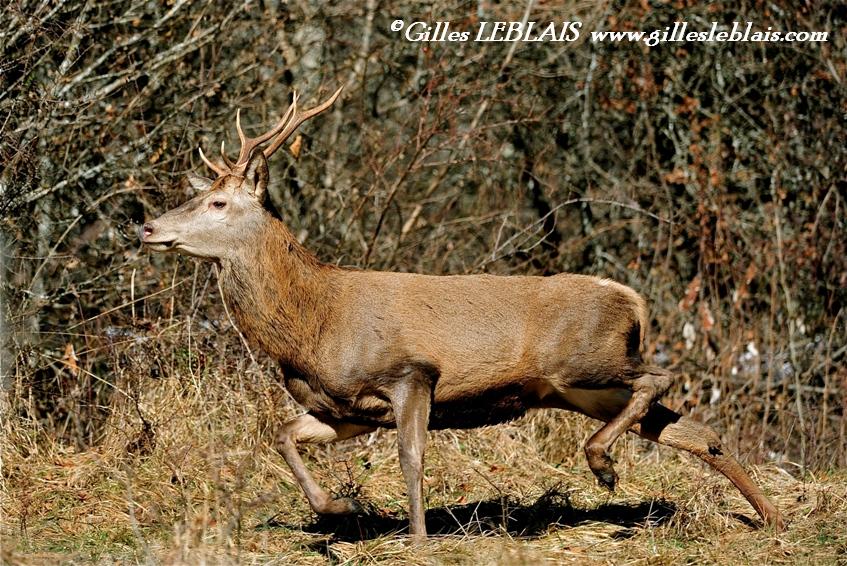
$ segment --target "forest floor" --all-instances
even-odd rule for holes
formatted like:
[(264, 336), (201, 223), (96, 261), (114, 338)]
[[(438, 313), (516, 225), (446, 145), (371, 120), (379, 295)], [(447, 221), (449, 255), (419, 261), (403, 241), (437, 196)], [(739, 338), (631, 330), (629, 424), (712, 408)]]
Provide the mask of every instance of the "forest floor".
[[(335, 445), (304, 448), (308, 464), (322, 484), (340, 495), (355, 495), (367, 509), (364, 515), (339, 520), (317, 519), (281, 458), (256, 437), (269, 403), (243, 382), (212, 373), (206, 376), (159, 379), (140, 396), (138, 409), (150, 417), (147, 431), (130, 408), (118, 403), (107, 416), (102, 443), (82, 451), (46, 441), (26, 423), (7, 423), (3, 452), (3, 486), (0, 563), (9, 564), (159, 563), (164, 564), (558, 564), (847, 564), (847, 470), (800, 474), (791, 464), (747, 466), (790, 523), (783, 534), (762, 528), (754, 511), (729, 482), (688, 455), (632, 437), (620, 440), (613, 450), (621, 480), (614, 495), (597, 485), (584, 460), (581, 447), (597, 425), (584, 417), (543, 410), (509, 424), (475, 430), (431, 432), (427, 452), (425, 486), (429, 540), (424, 546), (411, 546), (407, 536), (405, 488), (399, 468), (395, 432), (381, 431)], [(287, 401), (274, 413), (289, 417), (296, 409)]]

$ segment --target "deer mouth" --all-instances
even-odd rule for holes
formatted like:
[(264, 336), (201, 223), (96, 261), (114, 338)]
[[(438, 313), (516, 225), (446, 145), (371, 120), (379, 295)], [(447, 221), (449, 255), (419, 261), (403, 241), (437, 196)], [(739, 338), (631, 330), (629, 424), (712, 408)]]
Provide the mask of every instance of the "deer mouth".
[(144, 240), (143, 244), (153, 251), (161, 252), (164, 251), (168, 251), (174, 248), (175, 244), (175, 240), (159, 241), (148, 241)]
[(176, 243), (176, 239), (164, 239), (156, 240), (152, 239), (152, 234), (146, 233), (142, 233), (141, 241), (143, 245), (153, 251), (160, 252), (174, 250)]

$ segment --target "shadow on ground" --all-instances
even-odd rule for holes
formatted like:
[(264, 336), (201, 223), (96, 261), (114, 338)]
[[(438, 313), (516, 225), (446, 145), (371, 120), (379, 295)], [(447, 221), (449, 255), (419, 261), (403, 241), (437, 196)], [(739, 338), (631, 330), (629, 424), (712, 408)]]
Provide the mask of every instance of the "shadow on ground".
[[(573, 526), (590, 522), (601, 522), (620, 526), (625, 529), (614, 536), (625, 538), (634, 534), (634, 526), (665, 524), (676, 511), (675, 504), (662, 499), (635, 504), (605, 504), (593, 509), (583, 509), (573, 506), (567, 493), (552, 489), (530, 504), (522, 503), (509, 498), (494, 499), (466, 504), (431, 508), (425, 513), (428, 535), (476, 535), (488, 532), (508, 532), (511, 536), (529, 538), (544, 535), (551, 526)], [(371, 509), (360, 515), (344, 517), (318, 517), (313, 523), (306, 525), (290, 525), (273, 518), (255, 528), (288, 528), (316, 534), (328, 535), (330, 540), (318, 544), (339, 541), (351, 542), (398, 534), (406, 534), (408, 527), (407, 518)]]

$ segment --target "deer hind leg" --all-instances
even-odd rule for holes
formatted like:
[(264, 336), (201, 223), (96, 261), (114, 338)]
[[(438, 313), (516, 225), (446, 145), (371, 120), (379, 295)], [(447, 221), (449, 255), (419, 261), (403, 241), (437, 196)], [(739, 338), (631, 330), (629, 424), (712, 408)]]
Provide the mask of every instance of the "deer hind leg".
[(632, 431), (649, 440), (690, 452), (704, 461), (731, 481), (739, 490), (761, 517), (766, 524), (779, 531), (785, 529), (785, 524), (778, 510), (732, 455), (725, 451), (717, 434), (709, 427), (691, 419), (680, 415), (656, 402), (649, 410), (641, 422), (632, 427)]
[(326, 491), (319, 486), (307, 469), (297, 449), (297, 442), (332, 442), (349, 438), (372, 431), (374, 427), (320, 419), (312, 414), (304, 414), (283, 424), (277, 435), (275, 446), (291, 469), (298, 483), (303, 490), (312, 509), (318, 514), (337, 515), (361, 512), (361, 506), (354, 500), (350, 498), (333, 499)]
[(598, 479), (600, 484), (613, 491), (618, 477), (614, 469), (613, 462), (609, 455), (609, 451), (614, 442), (624, 433), (645, 416), (653, 403), (657, 401), (668, 389), (672, 381), (672, 374), (665, 370), (649, 367), (647, 371), (631, 382), (632, 394), (629, 400), (622, 410), (610, 420), (590, 438), (585, 447), (585, 452), (589, 467)]

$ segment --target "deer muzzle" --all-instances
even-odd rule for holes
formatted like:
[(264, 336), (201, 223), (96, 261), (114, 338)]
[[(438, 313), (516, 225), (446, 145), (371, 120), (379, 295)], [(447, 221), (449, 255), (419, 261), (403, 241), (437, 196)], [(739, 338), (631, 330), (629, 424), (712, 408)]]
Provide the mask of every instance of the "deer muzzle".
[(162, 237), (161, 231), (157, 230), (156, 225), (152, 222), (147, 222), (140, 228), (140, 236), (142, 243), (154, 251), (167, 251), (173, 247), (175, 240)]

